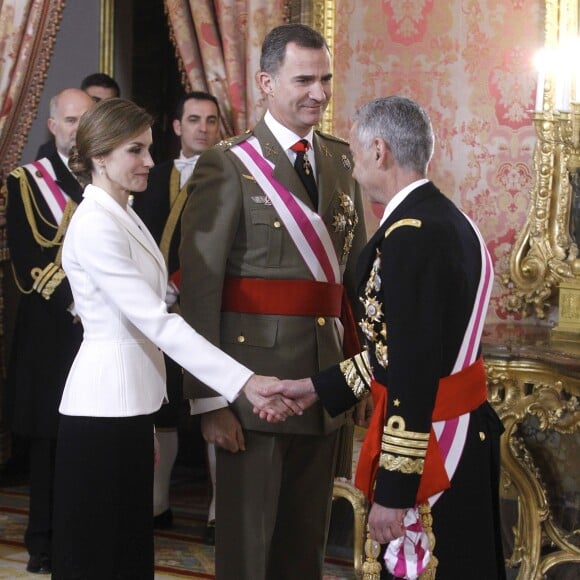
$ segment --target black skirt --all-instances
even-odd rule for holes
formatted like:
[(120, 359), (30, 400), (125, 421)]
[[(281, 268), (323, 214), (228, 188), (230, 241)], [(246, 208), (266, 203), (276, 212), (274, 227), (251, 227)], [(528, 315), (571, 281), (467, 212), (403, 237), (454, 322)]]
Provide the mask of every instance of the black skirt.
[(123, 579), (146, 580), (154, 578), (153, 510), (153, 416), (117, 418), (78, 417), (61, 415), (57, 445), (54, 507), (53, 580), (86, 580)]

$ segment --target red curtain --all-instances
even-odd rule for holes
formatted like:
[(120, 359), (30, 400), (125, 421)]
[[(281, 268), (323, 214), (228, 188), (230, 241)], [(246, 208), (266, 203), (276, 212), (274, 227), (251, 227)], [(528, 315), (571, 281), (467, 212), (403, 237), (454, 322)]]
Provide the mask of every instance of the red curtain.
[(254, 78), (259, 69), (260, 48), (264, 37), (269, 30), (285, 21), (287, 0), (164, 0), (173, 41), (182, 69), (184, 84), (187, 89), (207, 91), (217, 97), (222, 112), (223, 136), (235, 135), (254, 125), (264, 111), (264, 102)]
[(64, 0), (5, 0), (0, 3), (0, 183), (8, 173), (17, 166), (29, 130), (36, 113), (64, 4)]

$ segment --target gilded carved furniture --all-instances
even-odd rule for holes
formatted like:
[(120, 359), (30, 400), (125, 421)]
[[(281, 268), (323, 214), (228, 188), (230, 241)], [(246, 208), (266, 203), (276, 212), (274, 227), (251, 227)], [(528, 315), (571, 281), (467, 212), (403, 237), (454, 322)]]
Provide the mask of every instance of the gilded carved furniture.
[[(580, 452), (580, 341), (566, 342), (551, 335), (549, 327), (519, 324), (487, 326), (484, 332), (484, 355), (488, 376), (488, 398), (498, 413), (505, 427), (501, 442), (502, 460), (501, 494), (502, 502), (502, 518), (512, 529), (504, 530), (507, 568), (516, 570), (518, 580), (531, 580), (545, 578), (577, 578), (580, 567), (580, 464), (577, 457)], [(510, 523), (510, 511), (514, 515)]]
[[(500, 490), (507, 578), (522, 580), (539, 580), (545, 578), (563, 580), (577, 578), (580, 568), (580, 462), (577, 458), (580, 451), (580, 340), (565, 341), (550, 333), (550, 327), (533, 324), (512, 323), (486, 326), (483, 338), (483, 351), (488, 377), (488, 398), (503, 422), (505, 429), (501, 442), (502, 464)], [(368, 503), (363, 494), (352, 485), (352, 481), (335, 479), (333, 498), (343, 497), (351, 503), (354, 515), (354, 569), (356, 578), (373, 577), (364, 575), (376, 561), (372, 541), (364, 554)], [(356, 428), (355, 437), (353, 473), (365, 430)]]
[(354, 487), (353, 483), (361, 447), (366, 431), (365, 429), (355, 426), (354, 431), (352, 476), (350, 479), (344, 478), (335, 478), (333, 489), (333, 499), (342, 498), (348, 501), (351, 505), (353, 512), (353, 565), (356, 579), (362, 578), (363, 570), (363, 546), (366, 535), (366, 528), (368, 507), (368, 502), (362, 491)]

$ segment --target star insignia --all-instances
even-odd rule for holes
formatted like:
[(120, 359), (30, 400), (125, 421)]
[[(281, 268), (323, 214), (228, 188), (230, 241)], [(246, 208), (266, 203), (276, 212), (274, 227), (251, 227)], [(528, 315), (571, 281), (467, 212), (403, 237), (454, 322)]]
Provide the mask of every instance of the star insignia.
[(373, 322), (378, 322), (382, 316), (382, 304), (374, 297), (368, 297), (364, 303), (366, 313), (368, 318)]
[(264, 151), (267, 157), (277, 157), (278, 153), (277, 149), (271, 144), (267, 142), (264, 146)]
[(401, 404), (399, 399), (395, 399), (393, 402), (393, 403), (395, 407), (399, 407), (400, 405)]

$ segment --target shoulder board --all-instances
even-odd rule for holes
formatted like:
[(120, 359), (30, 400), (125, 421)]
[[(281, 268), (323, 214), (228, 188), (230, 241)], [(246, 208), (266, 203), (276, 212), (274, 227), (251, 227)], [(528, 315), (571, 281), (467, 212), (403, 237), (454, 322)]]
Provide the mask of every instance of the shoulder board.
[(316, 134), (320, 137), (324, 139), (340, 143), (347, 146), (349, 145), (349, 142), (337, 136), (326, 133), (316, 130)]
[(383, 238), (387, 238), (390, 233), (399, 227), (408, 226), (419, 228), (422, 226), (421, 220), (409, 218), (405, 218), (407, 219), (402, 219), (392, 224), (386, 231)]
[(219, 142), (216, 147), (224, 151), (229, 149), (233, 146), (246, 140), (253, 134), (251, 130), (246, 130), (245, 132), (239, 135), (225, 139)]
[(24, 174), (24, 170), (23, 166), (19, 166), (11, 171), (9, 175), (18, 179)]

